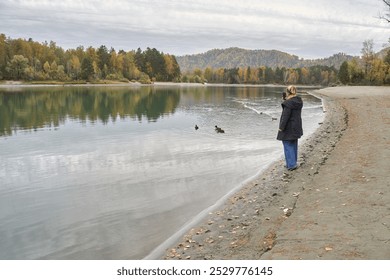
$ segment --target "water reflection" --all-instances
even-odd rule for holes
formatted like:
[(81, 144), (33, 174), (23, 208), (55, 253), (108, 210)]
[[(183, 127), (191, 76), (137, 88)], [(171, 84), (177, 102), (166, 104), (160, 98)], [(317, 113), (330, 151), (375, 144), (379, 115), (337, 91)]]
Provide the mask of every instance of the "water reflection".
[(84, 122), (88, 120), (92, 122), (99, 121), (106, 123), (111, 120), (115, 121), (119, 115), (120, 118), (130, 117), (142, 121), (145, 117), (148, 122), (154, 122), (163, 115), (173, 114), (180, 101), (180, 92), (178, 88), (174, 89), (160, 89), (156, 94), (156, 90), (150, 87), (132, 88), (92, 88), (66, 87), (68, 88), (30, 89), (23, 89), (23, 91), (17, 92), (0, 91), (0, 135), (11, 135), (13, 131), (20, 129), (35, 129), (47, 126), (52, 126), (56, 127), (63, 123), (67, 118), (78, 119)]
[[(272, 121), (271, 116), (280, 117), (280, 88), (198, 87), (171, 87), (109, 88), (59, 88), (21, 89), (16, 92), (0, 91), (0, 118), (2, 135), (14, 135), (0, 138), (0, 259), (141, 259), (173, 234), (192, 218), (280, 156), (282, 152), (280, 144), (275, 138), (278, 122)], [(303, 115), (306, 135), (313, 131), (322, 117), (321, 102), (313, 97), (303, 96), (305, 105)], [(30, 129), (60, 125), (59, 129), (38, 129), (38, 133), (17, 133), (18, 129)], [(225, 134), (218, 134), (213, 130), (216, 124), (224, 128)], [(194, 129), (195, 124), (199, 125), (199, 131)]]

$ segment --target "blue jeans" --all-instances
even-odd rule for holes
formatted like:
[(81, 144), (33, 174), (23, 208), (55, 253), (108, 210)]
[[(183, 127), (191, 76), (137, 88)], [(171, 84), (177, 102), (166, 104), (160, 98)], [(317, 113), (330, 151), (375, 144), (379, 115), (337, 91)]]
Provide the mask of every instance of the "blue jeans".
[(286, 162), (286, 167), (289, 169), (297, 167), (298, 151), (298, 140), (283, 140), (284, 151)]

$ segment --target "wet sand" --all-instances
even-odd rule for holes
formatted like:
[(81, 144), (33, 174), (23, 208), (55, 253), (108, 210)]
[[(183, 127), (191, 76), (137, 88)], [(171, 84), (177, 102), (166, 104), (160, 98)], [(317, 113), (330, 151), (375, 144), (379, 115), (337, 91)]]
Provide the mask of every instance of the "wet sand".
[(324, 122), (313, 135), (299, 145), (299, 168), (291, 172), (285, 171), (283, 158), (271, 166), (258, 178), (245, 185), (240, 191), (231, 196), (223, 206), (209, 214), (206, 218), (184, 235), (181, 241), (166, 250), (161, 259), (189, 259), (193, 260), (212, 259), (303, 259), (307, 260), (324, 259), (390, 259), (390, 103), (390, 87), (335, 87), (312, 92), (323, 98), (326, 115)]

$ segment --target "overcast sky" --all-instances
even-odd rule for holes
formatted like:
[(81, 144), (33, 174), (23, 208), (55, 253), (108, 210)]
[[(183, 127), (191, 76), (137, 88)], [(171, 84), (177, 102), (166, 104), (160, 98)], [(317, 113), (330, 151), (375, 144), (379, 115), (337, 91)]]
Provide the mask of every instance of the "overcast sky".
[(97, 47), (104, 45), (128, 51), (133, 49), (151, 47), (163, 52), (178, 55), (201, 53), (216, 48), (238, 47), (248, 49), (276, 49), (305, 58), (322, 58), (341, 52), (353, 55), (360, 55), (363, 40), (374, 39), (374, 50), (379, 51), (390, 37), (390, 24), (379, 19), (379, 14), (387, 12), (382, 0), (224, 0), (108, 0), (0, 0), (0, 32), (12, 38), (31, 38), (37, 42), (53, 41), (65, 49), (90, 46)]

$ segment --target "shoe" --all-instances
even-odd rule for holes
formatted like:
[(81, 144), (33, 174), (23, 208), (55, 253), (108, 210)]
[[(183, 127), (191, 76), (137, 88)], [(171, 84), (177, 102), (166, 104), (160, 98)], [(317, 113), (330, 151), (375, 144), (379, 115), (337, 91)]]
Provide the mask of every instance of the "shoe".
[(298, 165), (294, 166), (296, 167), (288, 168), (288, 171), (292, 171), (297, 169), (298, 167)]

